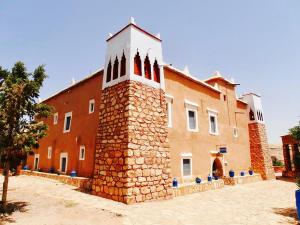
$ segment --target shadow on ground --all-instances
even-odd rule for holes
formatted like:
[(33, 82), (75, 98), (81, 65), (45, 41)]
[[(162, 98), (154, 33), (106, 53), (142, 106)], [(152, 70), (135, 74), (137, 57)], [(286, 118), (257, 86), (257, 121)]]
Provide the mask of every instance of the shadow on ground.
[(296, 179), (295, 178), (287, 177), (278, 176), (277, 178), (276, 176), (276, 180), (278, 180), (287, 182), (291, 182), (295, 183), (296, 181)]
[(287, 217), (291, 219), (294, 219), (289, 223), (291, 224), (295, 224), (300, 225), (300, 222), (298, 220), (297, 212), (295, 208), (294, 207), (290, 207), (288, 208), (273, 208), (274, 213), (278, 214), (279, 215), (283, 215), (281, 216)]
[(26, 206), (29, 204), (26, 202), (8, 202), (6, 208), (3, 208), (3, 207), (0, 202), (0, 225), (1, 225), (7, 222), (9, 223), (13, 223), (16, 221), (10, 217), (15, 212), (17, 211), (22, 212), (27, 212)]

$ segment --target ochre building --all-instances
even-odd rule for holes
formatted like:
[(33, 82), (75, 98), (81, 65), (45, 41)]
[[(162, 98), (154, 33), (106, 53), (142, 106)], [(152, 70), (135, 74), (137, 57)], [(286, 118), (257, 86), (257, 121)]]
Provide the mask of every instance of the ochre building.
[(232, 80), (225, 79), (217, 72), (206, 80), (201, 80), (192, 75), (187, 69), (180, 70), (163, 62), (162, 42), (159, 35), (152, 35), (135, 24), (133, 19), (128, 25), (107, 39), (107, 46), (104, 68), (75, 84), (48, 98), (43, 102), (55, 107), (55, 114), (44, 121), (49, 127), (48, 136), (40, 141), (40, 146), (28, 160), (28, 164), (31, 169), (46, 171), (53, 170), (68, 174), (75, 170), (78, 176), (89, 177), (93, 180), (92, 190), (93, 194), (126, 203), (132, 203), (155, 199), (167, 199), (172, 197), (171, 183), (174, 177), (181, 182), (191, 182), (197, 177), (204, 179), (209, 175), (221, 177), (227, 175), (230, 168), (236, 172), (247, 171), (251, 167), (265, 179), (274, 178), (268, 144), (260, 96), (250, 93), (237, 98), (236, 91), (237, 84)]

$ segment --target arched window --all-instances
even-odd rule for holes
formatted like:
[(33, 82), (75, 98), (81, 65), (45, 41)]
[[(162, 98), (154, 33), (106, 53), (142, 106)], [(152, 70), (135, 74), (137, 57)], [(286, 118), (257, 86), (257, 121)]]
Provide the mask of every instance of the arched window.
[(142, 74), (141, 61), (140, 56), (138, 51), (134, 58), (134, 74), (141, 76)]
[(106, 82), (110, 82), (111, 78), (111, 60), (110, 60), (107, 67)]
[(118, 69), (119, 65), (118, 58), (116, 57), (113, 68), (113, 80), (117, 79), (118, 77)]
[(254, 112), (253, 112), (251, 108), (249, 114), (249, 118), (251, 121), (255, 120)]
[(149, 79), (150, 81), (151, 79), (151, 66), (150, 61), (148, 57), (148, 55), (147, 55), (144, 62), (144, 68), (145, 78)]
[(157, 60), (155, 60), (153, 67), (153, 71), (154, 81), (158, 82), (159, 84), (160, 82), (160, 71), (159, 66), (157, 62)]
[(257, 111), (257, 117), (259, 121), (260, 119), (260, 113), (261, 112)]
[(122, 76), (126, 75), (126, 59), (123, 51), (123, 55), (121, 59), (121, 67), (120, 76)]

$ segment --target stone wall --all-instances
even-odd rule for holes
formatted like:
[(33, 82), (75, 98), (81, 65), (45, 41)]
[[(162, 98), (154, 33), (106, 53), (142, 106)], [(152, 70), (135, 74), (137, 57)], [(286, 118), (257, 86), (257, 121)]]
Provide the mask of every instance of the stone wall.
[(95, 165), (92, 189), (92, 193), (100, 196), (129, 204), (156, 199), (167, 199), (172, 197), (171, 179), (170, 170), (170, 156), (168, 138), (165, 95), (163, 91), (158, 89), (153, 88), (134, 81), (125, 81), (116, 85), (104, 89), (102, 93), (99, 117), (99, 124), (96, 141)]
[(225, 185), (230, 185), (245, 184), (250, 183), (257, 182), (262, 180), (262, 178), (260, 174), (255, 174), (251, 175), (239, 176), (229, 177), (225, 177), (221, 178), (224, 180)]
[(255, 172), (260, 173), (263, 179), (274, 179), (275, 177), (274, 170), (272, 164), (271, 155), (268, 143), (267, 135), (265, 125), (260, 123), (251, 123), (248, 125), (249, 129), (250, 150), (251, 158), (251, 164)]

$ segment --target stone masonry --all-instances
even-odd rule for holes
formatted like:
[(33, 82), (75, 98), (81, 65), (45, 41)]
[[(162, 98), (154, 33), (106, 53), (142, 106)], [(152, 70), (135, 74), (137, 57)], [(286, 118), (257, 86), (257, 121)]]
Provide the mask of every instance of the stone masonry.
[(162, 90), (153, 88), (136, 81), (125, 81), (116, 85), (104, 89), (102, 93), (99, 117), (99, 124), (96, 141), (95, 165), (92, 188), (92, 193), (110, 199), (128, 204), (136, 203), (156, 199), (167, 199), (172, 198), (170, 157), (168, 138), (165, 93)]
[(275, 177), (274, 170), (272, 164), (271, 156), (269, 147), (265, 125), (260, 123), (251, 123), (248, 125), (249, 129), (250, 150), (251, 158), (251, 164), (252, 166), (254, 171), (260, 173), (263, 179), (274, 179)]

